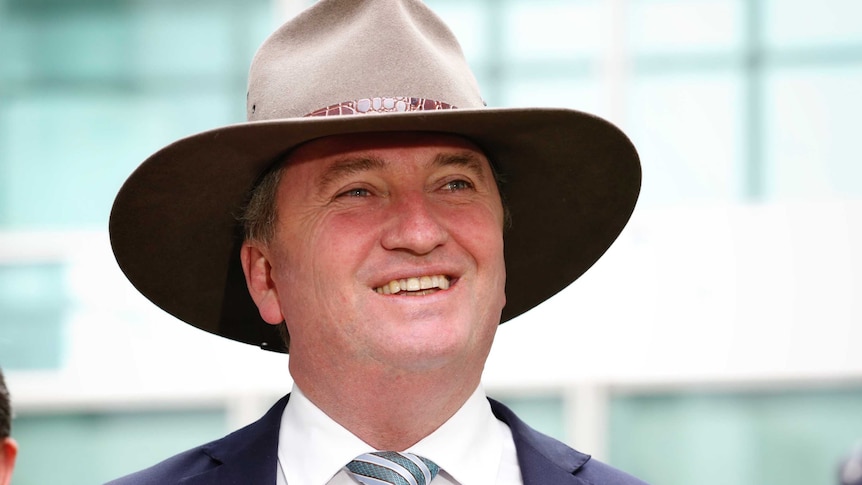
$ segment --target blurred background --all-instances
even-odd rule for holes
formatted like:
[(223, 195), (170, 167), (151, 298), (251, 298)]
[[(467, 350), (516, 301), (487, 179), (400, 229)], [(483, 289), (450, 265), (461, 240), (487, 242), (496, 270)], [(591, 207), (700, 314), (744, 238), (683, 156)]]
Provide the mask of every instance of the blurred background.
[[(644, 173), (642, 196), (631, 222), (618, 241), (590, 272), (545, 305), (501, 327), (485, 375), (485, 388), (544, 431), (657, 485), (826, 485), (838, 483), (837, 463), (862, 441), (862, 152), (859, 147), (862, 88), (862, 2), (847, 0), (427, 0), (457, 33), (490, 106), (562, 106), (597, 113), (625, 129), (640, 151)], [(113, 197), (128, 174), (151, 153), (182, 136), (244, 120), (246, 71), (255, 49), (274, 28), (312, 2), (306, 0), (0, 0), (0, 365), (6, 373), (16, 412), (12, 433), (21, 446), (14, 484), (93, 484), (130, 472), (253, 421), (291, 386), (286, 357), (214, 337), (173, 320), (137, 294), (115, 266), (105, 229)]]

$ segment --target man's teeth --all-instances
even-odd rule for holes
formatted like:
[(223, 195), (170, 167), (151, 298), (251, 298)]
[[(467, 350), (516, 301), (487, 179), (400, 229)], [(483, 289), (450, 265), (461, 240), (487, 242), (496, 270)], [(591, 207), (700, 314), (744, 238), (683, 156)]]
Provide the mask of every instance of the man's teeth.
[(450, 282), (448, 277), (443, 275), (436, 275), (432, 276), (424, 276), (390, 281), (389, 283), (375, 289), (378, 294), (397, 294), (401, 292), (417, 292), (427, 290), (439, 289), (444, 290), (448, 289)]

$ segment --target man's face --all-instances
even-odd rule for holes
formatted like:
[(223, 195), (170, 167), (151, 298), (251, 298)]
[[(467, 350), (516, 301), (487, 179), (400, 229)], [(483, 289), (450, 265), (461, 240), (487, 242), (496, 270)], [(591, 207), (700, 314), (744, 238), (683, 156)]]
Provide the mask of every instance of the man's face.
[(340, 367), (362, 365), (416, 372), (449, 367), (482, 371), (504, 305), (503, 208), (488, 158), (473, 144), (458, 136), (424, 133), (340, 135), (316, 140), (301, 146), (290, 155), (277, 192), (277, 223), (273, 239), (262, 249), (271, 268), (269, 273), (275, 297), (268, 304), (279, 309), (268, 320), (284, 317), (291, 335), (291, 369), (298, 380), (297, 372), (329, 372)]

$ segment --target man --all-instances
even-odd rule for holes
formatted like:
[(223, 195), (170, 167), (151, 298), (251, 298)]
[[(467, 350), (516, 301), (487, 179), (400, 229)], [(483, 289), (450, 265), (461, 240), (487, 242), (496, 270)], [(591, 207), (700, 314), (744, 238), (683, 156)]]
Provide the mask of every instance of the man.
[(0, 485), (10, 485), (17, 454), (17, 444), (11, 436), (11, 409), (10, 396), (3, 375), (2, 370), (0, 370)]
[(635, 150), (620, 130), (592, 116), (566, 109), (487, 109), (455, 38), (444, 24), (418, 0), (319, 1), (265, 40), (251, 65), (247, 105), (248, 123), (221, 128), (176, 142), (146, 160), (119, 192), (111, 216), (111, 241), (120, 266), (139, 290), (165, 310), (198, 328), (270, 350), (287, 351), (295, 388), (259, 421), (224, 438), (117, 481), (121, 484), (353, 484), (357, 483), (510, 484), (636, 484), (643, 483), (529, 428), (505, 407), (486, 398), (479, 381), (498, 324), (531, 309), (575, 280), (607, 249), (630, 217), (639, 190), (640, 170)]

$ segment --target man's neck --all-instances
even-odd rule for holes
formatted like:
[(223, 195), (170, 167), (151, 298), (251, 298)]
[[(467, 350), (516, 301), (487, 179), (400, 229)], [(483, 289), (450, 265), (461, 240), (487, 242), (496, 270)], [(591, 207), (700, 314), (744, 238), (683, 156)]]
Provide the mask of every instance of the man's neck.
[(432, 433), (456, 413), (477, 388), (481, 374), (470, 376), (439, 370), (423, 374), (411, 373), (363, 373), (355, 378), (346, 378), (342, 375), (321, 376), (311, 379), (294, 378), (306, 397), (331, 418), (362, 440), (376, 449), (401, 451), (406, 449)]

